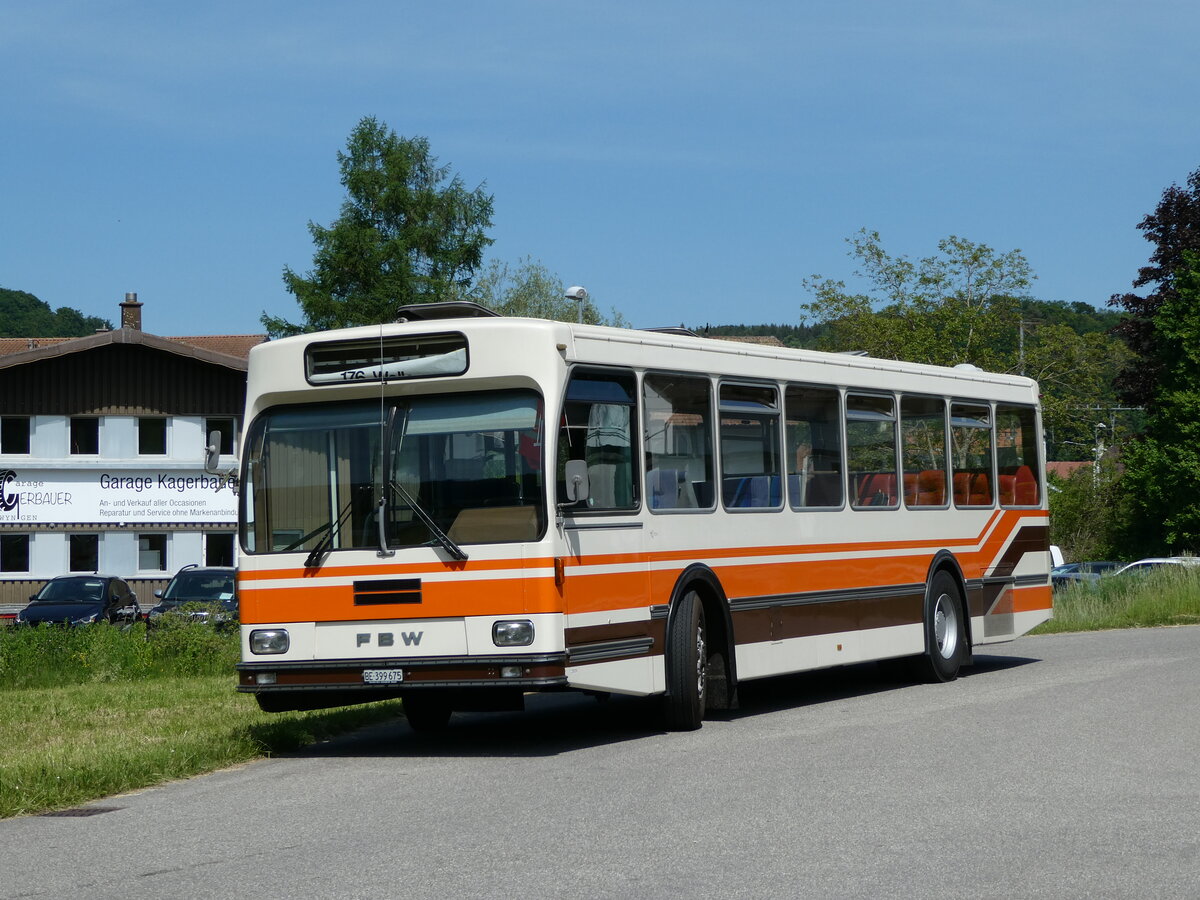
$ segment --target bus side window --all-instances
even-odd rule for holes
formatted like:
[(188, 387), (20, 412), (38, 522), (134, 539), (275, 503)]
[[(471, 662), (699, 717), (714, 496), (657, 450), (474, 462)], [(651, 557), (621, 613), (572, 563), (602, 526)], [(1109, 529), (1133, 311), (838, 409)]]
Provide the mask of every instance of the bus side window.
[(897, 488), (895, 400), (891, 395), (872, 395), (848, 394), (846, 400), (846, 422), (848, 470), (852, 505), (856, 508), (896, 508), (900, 502)]
[(907, 508), (943, 507), (947, 504), (946, 477), (946, 410), (944, 399), (912, 396), (905, 395), (901, 401), (901, 451), (904, 485), (904, 501)]
[(1034, 407), (1005, 406), (1001, 404), (996, 407), (996, 429), (999, 499), (1002, 506), (1039, 506), (1040, 500), (1038, 443), (1036, 432), (1036, 415)]
[(726, 383), (720, 386), (720, 423), (722, 498), (725, 508), (782, 508), (782, 497), (779, 433), (780, 411), (776, 387), (772, 387)]
[(792, 509), (823, 508), (840, 508), (843, 503), (843, 494), (840, 403), (838, 392), (833, 389), (789, 385), (785, 397), (785, 427), (789, 501)]
[(578, 371), (573, 374), (568, 385), (559, 435), (557, 474), (557, 497), (560, 504), (568, 503), (565, 480), (565, 467), (568, 460), (583, 460), (587, 464), (589, 492), (584, 508), (591, 510), (635, 510), (638, 505), (632, 438), (636, 421), (635, 408), (636, 382), (633, 373)]
[(951, 447), (953, 466), (953, 496), (955, 506), (993, 506), (994, 494), (991, 483), (992, 469), (992, 443), (991, 412), (989, 406), (961, 403), (951, 403)]
[(646, 484), (647, 502), (652, 510), (683, 509), (712, 509), (715, 503), (711, 385), (707, 379), (680, 375), (648, 374), (643, 380)]

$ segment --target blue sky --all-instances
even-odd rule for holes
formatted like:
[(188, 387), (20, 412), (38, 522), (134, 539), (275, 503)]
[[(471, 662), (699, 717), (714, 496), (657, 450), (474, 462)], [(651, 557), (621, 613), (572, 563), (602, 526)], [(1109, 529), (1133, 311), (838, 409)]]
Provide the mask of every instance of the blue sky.
[(0, 285), (115, 320), (125, 291), (139, 292), (146, 330), (166, 335), (260, 332), (261, 312), (301, 318), (280, 271), (310, 269), (313, 251), (306, 222), (331, 223), (343, 198), (335, 156), (360, 118), (373, 114), (401, 135), (425, 135), (442, 164), (495, 196), (492, 257), (512, 263), (528, 255), (637, 325), (798, 322), (807, 275), (852, 276), (845, 239), (862, 227), (880, 231), (888, 252), (921, 258), (948, 234), (1025, 254), (1038, 276), (1031, 293), (1041, 298), (1102, 304), (1127, 288), (1152, 249), (1135, 227), (1167, 188), (1200, 167), (1200, 117), (1195, 113), (1200, 5), (1193, 2), (1077, 0), (989, 2), (551, 2), (210, 2), (201, 4), (41, 0), (7, 7), (0, 18)]

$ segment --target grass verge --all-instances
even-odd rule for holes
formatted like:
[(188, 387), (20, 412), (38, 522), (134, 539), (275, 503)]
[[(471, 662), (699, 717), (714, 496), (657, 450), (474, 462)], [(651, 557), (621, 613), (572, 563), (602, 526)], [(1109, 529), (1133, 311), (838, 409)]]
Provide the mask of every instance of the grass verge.
[(0, 818), (68, 808), (90, 800), (208, 772), (275, 753), (297, 749), (333, 735), (399, 715), (401, 705), (394, 701), (330, 711), (263, 714), (252, 697), (235, 693), (233, 679), (227, 674), (218, 676), (165, 677), (135, 682), (111, 682), (0, 690), (0, 734), (6, 735), (0, 766)]
[(1188, 570), (1183, 567), (1165, 567), (1148, 574), (1101, 578), (1097, 583), (1075, 585), (1056, 592), (1054, 598), (1054, 618), (1034, 629), (1033, 634), (1044, 634), (1124, 628), (1200, 624), (1200, 571)]
[(71, 807), (91, 800), (198, 774), (301, 747), (360, 726), (398, 716), (402, 707), (395, 701), (324, 711), (264, 714), (251, 696), (236, 693), (233, 667), (238, 657), (238, 634), (180, 620), (147, 632), (142, 624), (124, 630), (106, 625), (81, 628), (0, 628), (0, 818)]

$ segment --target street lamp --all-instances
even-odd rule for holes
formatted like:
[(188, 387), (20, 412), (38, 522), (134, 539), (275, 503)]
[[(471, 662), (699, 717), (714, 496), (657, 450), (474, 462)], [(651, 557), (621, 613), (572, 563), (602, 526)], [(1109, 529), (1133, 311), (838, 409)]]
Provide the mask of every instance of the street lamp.
[(577, 302), (578, 308), (578, 323), (583, 324), (583, 309), (585, 300), (587, 299), (588, 293), (584, 287), (576, 285), (568, 288), (565, 294), (566, 299)]

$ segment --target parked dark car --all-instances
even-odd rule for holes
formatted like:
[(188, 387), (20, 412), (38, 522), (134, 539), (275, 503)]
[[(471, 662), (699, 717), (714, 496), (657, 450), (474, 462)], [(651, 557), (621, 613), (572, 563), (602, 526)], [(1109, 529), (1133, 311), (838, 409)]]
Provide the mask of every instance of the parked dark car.
[(112, 575), (62, 575), (52, 579), (30, 598), (31, 602), (17, 614), (17, 625), (54, 624), (83, 625), (107, 622), (114, 624), (131, 624), (140, 618), (141, 612), (136, 596), (124, 579)]
[(1117, 570), (1122, 564), (1118, 562), (1108, 561), (1086, 561), (1058, 565), (1053, 567), (1051, 571), (1052, 584), (1056, 589), (1079, 583), (1093, 583), (1105, 575), (1111, 574)]
[(174, 575), (164, 590), (154, 592), (160, 602), (149, 611), (149, 621), (153, 623), (164, 614), (178, 609), (186, 604), (197, 603), (209, 604), (218, 608), (211, 612), (207, 610), (195, 610), (188, 613), (191, 619), (199, 621), (213, 620), (213, 625), (236, 619), (238, 612), (238, 604), (236, 588), (236, 569), (232, 567), (200, 567), (186, 566)]

